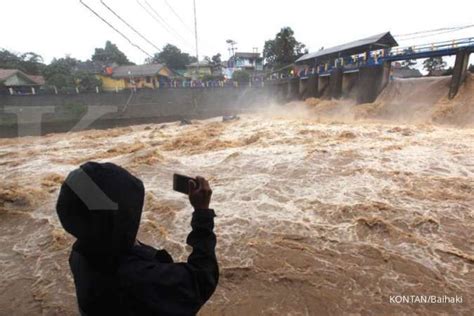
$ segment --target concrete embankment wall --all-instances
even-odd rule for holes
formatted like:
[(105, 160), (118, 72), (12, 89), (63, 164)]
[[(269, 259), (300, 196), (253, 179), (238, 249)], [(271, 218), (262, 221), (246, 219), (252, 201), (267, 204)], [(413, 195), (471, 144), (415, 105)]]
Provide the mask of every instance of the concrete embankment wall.
[[(17, 136), (19, 128), (18, 121), (23, 129), (22, 135), (35, 134), (28, 132), (28, 125), (38, 125), (39, 120), (41, 124), (41, 134), (69, 131), (81, 121), (81, 127), (86, 128), (105, 128), (145, 123), (156, 123), (172, 121), (183, 119), (202, 119), (218, 116), (236, 114), (252, 110), (269, 103), (283, 101), (285, 97), (279, 90), (279, 86), (275, 84), (261, 87), (186, 89), (174, 89), (140, 90), (134, 93), (127, 91), (115, 93), (32, 96), (0, 96), (0, 136), (5, 137)], [(39, 115), (24, 116), (25, 112), (40, 111)]]

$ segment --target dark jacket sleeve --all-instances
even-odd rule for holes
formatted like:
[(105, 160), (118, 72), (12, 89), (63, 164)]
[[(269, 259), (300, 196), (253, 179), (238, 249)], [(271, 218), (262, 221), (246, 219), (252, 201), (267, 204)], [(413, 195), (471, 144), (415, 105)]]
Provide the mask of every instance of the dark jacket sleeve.
[(194, 275), (199, 286), (199, 295), (204, 302), (210, 298), (217, 286), (219, 275), (217, 259), (215, 253), (216, 241), (216, 237), (213, 231), (214, 227), (214, 220), (215, 214), (213, 210), (196, 210), (193, 214), (191, 225), (192, 227), (192, 232), (188, 235), (187, 244), (191, 246), (193, 250), (188, 259), (187, 263), (192, 271), (194, 269)]
[(215, 214), (213, 210), (195, 210), (191, 220), (192, 232), (188, 235), (187, 242), (193, 249), (186, 263), (133, 262), (135, 269), (131, 286), (133, 295), (137, 301), (142, 303), (149, 312), (158, 315), (195, 315), (211, 296), (216, 289), (219, 275), (217, 259), (215, 253), (216, 237), (213, 231)]

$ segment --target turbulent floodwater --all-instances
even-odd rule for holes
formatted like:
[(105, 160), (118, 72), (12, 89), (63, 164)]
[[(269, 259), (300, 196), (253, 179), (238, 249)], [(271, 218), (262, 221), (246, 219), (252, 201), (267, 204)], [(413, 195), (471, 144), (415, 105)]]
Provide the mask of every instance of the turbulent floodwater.
[[(146, 201), (139, 237), (143, 242), (167, 249), (176, 260), (185, 260), (189, 252), (184, 241), (190, 229), (191, 210), (185, 197), (171, 190), (173, 172), (209, 177), (214, 192), (212, 206), (216, 211), (217, 252), (221, 270), (220, 284), (210, 302), (203, 308), (201, 315), (231, 315), (414, 314), (469, 314), (474, 308), (474, 129), (420, 124), (402, 124), (384, 121), (353, 121), (323, 120), (303, 104), (292, 104), (258, 114), (242, 116), (241, 120), (229, 122), (213, 119), (182, 127), (177, 123), (138, 126), (116, 129), (0, 140), (0, 165), (2, 176), (0, 189), (0, 315), (77, 315), (73, 283), (67, 261), (73, 239), (62, 231), (54, 211), (59, 186), (69, 171), (88, 160), (109, 161), (125, 166), (144, 181), (146, 188)], [(463, 304), (390, 304), (390, 295), (414, 295), (463, 296)]]

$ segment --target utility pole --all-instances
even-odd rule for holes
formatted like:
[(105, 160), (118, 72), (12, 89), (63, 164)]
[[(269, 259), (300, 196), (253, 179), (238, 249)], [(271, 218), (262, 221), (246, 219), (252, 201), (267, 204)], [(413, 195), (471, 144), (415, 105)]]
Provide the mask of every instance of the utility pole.
[(196, 4), (196, 0), (193, 0), (194, 8), (194, 17), (195, 35), (196, 54), (197, 61), (196, 74), (196, 79), (198, 78), (199, 72), (199, 60), (198, 41), (198, 36), (197, 23)]

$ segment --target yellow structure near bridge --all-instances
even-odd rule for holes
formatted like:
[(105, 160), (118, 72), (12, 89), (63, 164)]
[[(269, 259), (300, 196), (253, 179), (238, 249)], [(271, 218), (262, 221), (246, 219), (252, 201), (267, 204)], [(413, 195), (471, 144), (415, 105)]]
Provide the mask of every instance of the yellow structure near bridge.
[(119, 66), (107, 70), (105, 74), (97, 74), (98, 79), (102, 80), (102, 88), (106, 91), (117, 91), (125, 89), (142, 88), (147, 88), (154, 89), (159, 87), (164, 84), (169, 83), (170, 79), (175, 74), (167, 66), (160, 64), (148, 64), (146, 65)]

